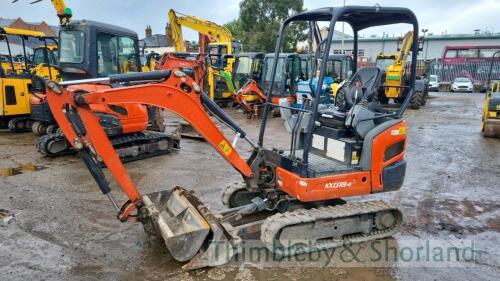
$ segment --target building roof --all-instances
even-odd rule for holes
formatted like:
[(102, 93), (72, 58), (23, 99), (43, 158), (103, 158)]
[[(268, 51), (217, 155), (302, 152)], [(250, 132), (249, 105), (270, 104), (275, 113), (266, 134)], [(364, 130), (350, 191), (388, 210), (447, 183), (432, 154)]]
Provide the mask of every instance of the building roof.
[(145, 44), (146, 46), (147, 47), (167, 47), (166, 45), (167, 41), (166, 39), (166, 35), (159, 34), (155, 34), (148, 38), (144, 38), (140, 40), (139, 45), (142, 48)]
[[(35, 23), (29, 22), (25, 22), (20, 18), (14, 19), (10, 19), (0, 18), (0, 27), (12, 27), (17, 28), (44, 32), (46, 35), (53, 36), (58, 34), (59, 30), (59, 26), (51, 26), (44, 22), (39, 22)], [(18, 36), (9, 36), (9, 41), (11, 45), (13, 53), (22, 53), (22, 39)], [(44, 44), (43, 42), (36, 38), (29, 37), (25, 42), (25, 43), (28, 48), (28, 53), (30, 48), (34, 48), (40, 46)], [(0, 47), (4, 53), (7, 52), (5, 41), (1, 42), (2, 47)], [(53, 34), (46, 34), (48, 30)], [(54, 43), (49, 40), (48, 44)]]
[[(333, 40), (342, 40), (342, 38), (345, 40), (349, 39), (354, 37), (350, 35), (337, 30), (334, 30), (333, 36)], [(325, 39), (328, 33), (328, 27), (324, 26), (325, 27), (321, 27), (320, 30), (321, 36)]]
[(0, 27), (4, 27), (8, 26), (14, 22), (14, 19), (8, 19), (0, 18)]
[(21, 19), (22, 18), (12, 19), (0, 18), (0, 27), (12, 27), (21, 29), (25, 29), (44, 32), (48, 36), (56, 36), (59, 32), (59, 26), (55, 26), (49, 25), (44, 21), (38, 22), (26, 22)]

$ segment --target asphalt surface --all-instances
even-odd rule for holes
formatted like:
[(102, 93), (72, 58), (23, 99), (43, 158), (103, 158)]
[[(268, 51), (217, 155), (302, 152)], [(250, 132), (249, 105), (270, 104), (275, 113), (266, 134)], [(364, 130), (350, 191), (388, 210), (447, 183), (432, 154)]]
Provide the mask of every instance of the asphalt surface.
[[(379, 241), (377, 253), (395, 251), (399, 259), (373, 260), (373, 244), (363, 246), (356, 261), (339, 254), (330, 266), (324, 266), (324, 257), (316, 264), (296, 260), (265, 263), (251, 261), (233, 262), (223, 267), (186, 272), (168, 254), (163, 246), (149, 241), (140, 224), (118, 222), (107, 198), (101, 194), (82, 162), (75, 156), (47, 159), (40, 156), (34, 148), (35, 138), (32, 134), (15, 134), (0, 131), (0, 169), (14, 168), (15, 176), (0, 177), (0, 209), (8, 210), (15, 218), (3, 224), (0, 211), (0, 280), (269, 280), (496, 280), (500, 274), (500, 192), (500, 139), (485, 139), (479, 133), (484, 94), (433, 93), (427, 105), (419, 110), (408, 110), (406, 115), (409, 124), (407, 151), (408, 168), (403, 188), (397, 192), (377, 194), (351, 200), (381, 199), (401, 209), (404, 215), (403, 231), (390, 239)], [(180, 152), (127, 164), (129, 172), (142, 194), (179, 186), (193, 190), (215, 210), (221, 210), (220, 196), (226, 183), (240, 179), (239, 175), (205, 142), (183, 139)], [(462, 245), (463, 249), (472, 248), (472, 255), (456, 262), (442, 262), (435, 252), (426, 256), (433, 256), (433, 261), (415, 260), (416, 251), (411, 248), (426, 242), (439, 247)], [(269, 123), (266, 145), (285, 148), (289, 138), (279, 118), (272, 118)], [(254, 140), (258, 137), (259, 121), (245, 118), (240, 112), (234, 110), (229, 112)], [(238, 148), (244, 156), (249, 154), (249, 146), (239, 142)], [(120, 200), (125, 198), (113, 183), (114, 193)], [(346, 245), (342, 250), (358, 251), (359, 247)]]

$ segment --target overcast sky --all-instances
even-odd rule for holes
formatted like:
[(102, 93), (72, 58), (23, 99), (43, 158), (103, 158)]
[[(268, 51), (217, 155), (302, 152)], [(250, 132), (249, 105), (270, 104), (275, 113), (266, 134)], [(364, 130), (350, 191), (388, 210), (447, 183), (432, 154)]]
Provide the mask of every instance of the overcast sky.
[[(144, 30), (146, 25), (151, 25), (154, 33), (164, 33), (164, 26), (168, 20), (167, 13), (170, 8), (185, 14), (193, 15), (222, 24), (238, 17), (239, 0), (87, 0), (66, 0), (66, 4), (73, 9), (74, 19), (90, 19), (109, 23), (129, 28), (137, 31), (140, 38), (144, 37)], [(448, 33), (473, 33), (474, 29), (486, 30), (500, 32), (500, 21), (498, 17), (500, 13), (500, 0), (420, 0), (416, 1), (386, 0), (346, 0), (346, 5), (367, 5), (371, 6), (378, 2), (381, 6), (397, 6), (406, 5), (416, 13), (421, 28), (426, 28), (435, 34)], [(44, 21), (57, 26), (58, 20), (49, 0), (45, 0), (35, 5), (29, 5), (34, 0), (20, 0), (13, 5), (10, 0), (0, 0), (0, 17), (7, 18), (15, 18), (20, 17), (27, 21)], [(304, 0), (305, 9), (311, 9), (329, 6), (341, 6), (344, 0)], [(385, 32), (391, 34), (400, 34), (405, 32), (409, 29), (402, 30), (397, 26), (365, 30), (366, 35)], [(197, 40), (197, 33), (184, 29), (185, 39)], [(346, 32), (350, 31), (346, 27)]]

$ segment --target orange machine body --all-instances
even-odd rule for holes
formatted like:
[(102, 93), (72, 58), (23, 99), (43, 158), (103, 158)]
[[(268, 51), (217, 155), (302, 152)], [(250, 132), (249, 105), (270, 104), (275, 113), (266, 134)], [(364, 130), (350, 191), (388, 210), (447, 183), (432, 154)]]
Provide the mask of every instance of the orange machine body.
[[(147, 129), (148, 125), (148, 111), (146, 105), (136, 104), (122, 104), (118, 103), (116, 104), (103, 104), (91, 105), (90, 108), (96, 113), (107, 114), (115, 116), (119, 119), (121, 124), (122, 134), (141, 132)], [(107, 84), (82, 84), (70, 86), (66, 90), (73, 92), (77, 92), (81, 91), (88, 92), (93, 92), (108, 89), (112, 89), (111, 85)], [(37, 111), (37, 107), (43, 107), (47, 101), (47, 97), (46, 93), (36, 92), (31, 97), (30, 102), (33, 109), (34, 107), (35, 115)]]
[(158, 65), (158, 70), (176, 69), (180, 69), (187, 72), (196, 83), (202, 87), (205, 85), (206, 65), (204, 56), (201, 54), (191, 55), (193, 54), (171, 53), (164, 53), (162, 56)]
[[(290, 195), (304, 202), (316, 201), (347, 197), (364, 195), (376, 192), (380, 192), (384, 190), (383, 176), (383, 169), (399, 161), (404, 160), (404, 155), (406, 148), (406, 129), (407, 125), (405, 119), (384, 131), (374, 138), (373, 142), (371, 159), (371, 170), (311, 178), (303, 178), (280, 167), (276, 169), (277, 178), (276, 183), (278, 187)], [(385, 152), (390, 147), (400, 142), (404, 142), (404, 147), (402, 151), (388, 159), (384, 159)]]
[[(258, 85), (254, 79), (250, 80), (239, 90), (237, 92), (233, 97), (235, 101), (235, 103), (241, 105), (244, 111), (249, 112), (253, 112), (255, 105), (262, 104), (266, 102), (266, 95), (261, 89)], [(271, 98), (271, 102), (276, 105), (279, 104), (280, 97), (274, 96)], [(287, 99), (289, 103), (294, 103), (297, 98), (290, 96)]]

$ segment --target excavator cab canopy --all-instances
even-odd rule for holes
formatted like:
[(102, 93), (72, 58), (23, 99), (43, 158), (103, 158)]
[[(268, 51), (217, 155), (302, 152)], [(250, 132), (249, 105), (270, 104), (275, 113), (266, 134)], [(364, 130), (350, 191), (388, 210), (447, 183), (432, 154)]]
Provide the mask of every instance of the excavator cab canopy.
[[(295, 53), (281, 53), (277, 55), (273, 53), (264, 55), (264, 67), (262, 77), (261, 87), (269, 96), (281, 98), (289, 97), (294, 95), (296, 91), (296, 83), (300, 80), (302, 69), (302, 61), (299, 55)], [(277, 65), (276, 69), (272, 70), (274, 65)]]
[[(415, 15), (410, 9), (397, 7), (382, 7), (378, 4), (374, 6), (361, 6), (327, 7), (303, 12), (290, 17), (281, 25), (278, 34), (278, 38), (275, 50), (275, 59), (273, 63), (269, 89), (260, 128), (259, 141), (259, 145), (263, 145), (265, 131), (266, 129), (267, 116), (273, 107), (284, 107), (281, 105), (272, 104), (271, 100), (276, 91), (275, 87), (276, 81), (275, 77), (279, 75), (279, 65), (278, 61), (284, 44), (284, 35), (287, 28), (291, 23), (297, 23), (304, 22), (309, 24), (309, 33), (318, 46), (325, 44), (319, 51), (322, 58), (328, 58), (332, 49), (333, 41), (333, 35), (338, 22), (343, 22), (351, 26), (353, 34), (353, 73), (357, 72), (358, 51), (359, 31), (371, 27), (385, 25), (404, 23), (413, 25), (414, 38), (418, 38), (419, 27), (417, 19)], [(415, 40), (412, 45), (411, 70), (411, 74), (409, 86), (409, 94), (398, 110), (392, 114), (394, 118), (401, 118), (403, 113), (408, 106), (415, 89), (417, 55), (419, 47), (418, 40)], [(312, 143), (313, 128), (319, 117), (318, 110), (320, 102), (320, 98), (315, 98), (312, 102), (311, 108), (305, 110), (312, 115), (309, 122), (308, 128), (310, 128), (306, 134), (303, 153), (303, 159), (306, 164)], [(327, 60), (322, 59), (319, 68), (318, 85), (322, 85), (327, 73)], [(321, 38), (318, 22), (328, 22), (329, 27), (326, 38)], [(312, 96), (319, 97), (321, 94), (321, 87), (316, 87)], [(375, 71), (367, 71), (371, 73)]]
[[(26, 72), (27, 73), (32, 67), (42, 63), (53, 66), (58, 62), (52, 51), (53, 49), (57, 49), (57, 38), (45, 35), (45, 33), (36, 31), (27, 30), (4, 27), (5, 28), (0, 28), (0, 42), (5, 42), (7, 52), (4, 57), (4, 63), (6, 63), (5, 67), (9, 70), (4, 72), (12, 73), (13, 75)], [(14, 54), (12, 49), (14, 44), (21, 44), (22, 48), (22, 54)], [(28, 47), (29, 43), (32, 45), (38, 43), (37, 39), (43, 44), (33, 49)], [(28, 53), (28, 49), (32, 53)]]
[(209, 62), (211, 66), (222, 69), (227, 67), (228, 61), (227, 59), (230, 58), (230, 54), (236, 54), (240, 52), (241, 48), (241, 44), (235, 40), (231, 42), (216, 42), (208, 44), (208, 57), (210, 60)]
[(235, 56), (235, 62), (233, 66), (233, 81), (235, 85), (236, 89), (240, 89), (249, 79), (255, 80), (257, 84), (261, 84), (263, 68), (264, 53), (258, 52), (241, 52)]
[(131, 72), (140, 72), (141, 70), (139, 46), (137, 33), (131, 30), (116, 26), (99, 22), (87, 20), (73, 21), (66, 25), (61, 27), (60, 34), (59, 66), (62, 73), (63, 80), (70, 80), (95, 77), (106, 77), (110, 75)]

